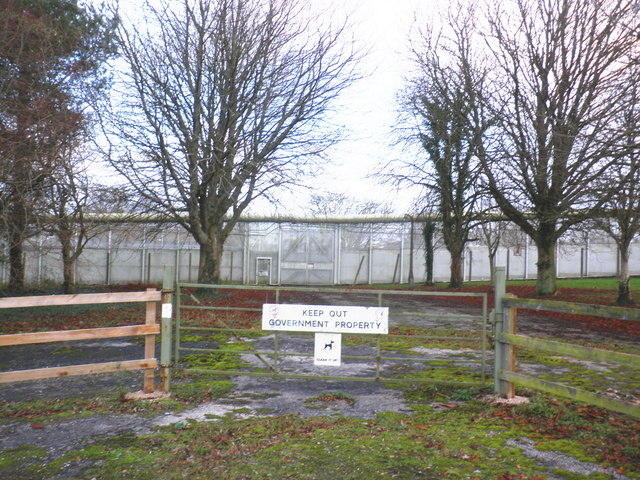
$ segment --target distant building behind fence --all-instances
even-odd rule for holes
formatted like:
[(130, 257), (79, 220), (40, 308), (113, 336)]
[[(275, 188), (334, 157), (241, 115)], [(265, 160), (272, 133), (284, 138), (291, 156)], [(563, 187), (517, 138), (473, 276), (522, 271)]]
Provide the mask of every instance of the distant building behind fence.
[[(411, 230), (409, 221), (387, 221), (377, 224), (374, 219), (359, 223), (355, 220), (314, 223), (307, 218), (302, 221), (250, 221), (239, 223), (225, 244), (221, 272), (223, 281), (247, 284), (324, 284), (328, 285), (355, 284), (407, 283), (412, 255), (414, 281), (419, 284), (425, 280), (424, 243), (420, 228), (414, 228), (413, 253), (410, 240)], [(84, 284), (158, 283), (162, 281), (162, 266), (174, 265), (178, 281), (196, 282), (198, 277), (199, 246), (180, 226), (166, 224), (159, 228), (142, 224), (115, 224), (107, 227), (90, 241), (76, 264), (76, 283)], [(560, 277), (614, 276), (619, 270), (619, 256), (615, 243), (600, 231), (580, 238), (563, 238), (559, 243), (557, 254), (557, 273)], [(42, 236), (30, 239), (25, 248), (27, 284), (62, 283), (62, 261), (56, 238)], [(523, 236), (522, 244), (499, 247), (496, 265), (506, 267), (508, 279), (536, 278), (537, 249)], [(486, 246), (477, 241), (469, 243), (465, 251), (463, 265), (464, 281), (489, 279), (489, 260)], [(448, 281), (450, 255), (440, 242), (436, 242), (434, 273), (434, 281)], [(640, 255), (635, 255), (639, 243), (633, 243), (631, 251), (630, 274), (640, 274)], [(7, 283), (9, 266), (6, 246), (0, 258), (0, 282)]]

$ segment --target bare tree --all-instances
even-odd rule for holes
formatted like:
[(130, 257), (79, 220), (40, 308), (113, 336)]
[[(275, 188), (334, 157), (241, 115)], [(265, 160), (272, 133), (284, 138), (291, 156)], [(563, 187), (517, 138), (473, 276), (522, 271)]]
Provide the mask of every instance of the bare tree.
[[(59, 151), (60, 158), (56, 161), (56, 166), (47, 179), (43, 201), (43, 215), (39, 218), (40, 228), (58, 239), (60, 243), (63, 268), (63, 289), (65, 293), (72, 293), (75, 289), (75, 264), (90, 240), (109, 229), (109, 225), (95, 220), (95, 214), (117, 212), (128, 202), (128, 198), (124, 196), (118, 187), (104, 186), (93, 182), (86, 169), (86, 165), (92, 152), (76, 142)], [(123, 215), (120, 221), (125, 221), (126, 217)]]
[[(390, 205), (386, 205), (380, 202), (370, 201), (361, 201), (346, 194), (333, 192), (311, 194), (309, 205), (310, 213), (320, 216), (341, 215), (347, 216), (352, 215), (385, 215), (393, 213)], [(361, 249), (368, 249), (373, 235), (378, 232), (382, 232), (386, 229), (384, 224), (378, 224), (369, 223), (365, 224), (352, 224), (352, 227), (344, 226), (341, 230), (341, 242), (343, 247), (356, 250)]]
[(368, 214), (385, 215), (393, 213), (390, 205), (386, 205), (381, 202), (371, 201), (362, 201), (342, 193), (330, 192), (326, 193), (320, 193), (312, 194), (310, 198), (310, 209), (312, 214), (319, 215), (329, 215), (336, 214), (347, 215), (352, 214), (361, 215)]
[(426, 158), (402, 162), (401, 171), (395, 170), (390, 176), (400, 183), (417, 185), (423, 188), (425, 198), (434, 201), (441, 219), (443, 241), (451, 257), (449, 287), (459, 287), (462, 283), (462, 257), (469, 235), (477, 221), (479, 201), (482, 195), (480, 178), (481, 170), (476, 151), (476, 144), (489, 126), (489, 120), (483, 113), (482, 106), (477, 103), (477, 93), (484, 90), (485, 70), (474, 65), (475, 12), (471, 9), (462, 11), (453, 5), (446, 16), (450, 32), (440, 32), (428, 27), (421, 32), (421, 42), (414, 46), (414, 63), (418, 71), (403, 95), (403, 108), (413, 117), (411, 138), (419, 143), (426, 154)]
[(160, 9), (147, 5), (148, 22), (119, 30), (119, 45), (129, 69), (119, 112), (112, 125), (113, 165), (125, 176), (140, 196), (148, 200), (156, 212), (166, 215), (185, 228), (200, 245), (199, 282), (218, 282), (223, 245), (241, 214), (255, 198), (269, 194), (271, 189), (296, 183), (301, 178), (310, 175), (322, 153), (337, 137), (325, 121), (332, 102), (354, 78), (356, 55), (343, 40), (344, 28), (324, 27), (308, 16), (304, 2), (293, 0), (184, 0), (180, 2), (163, 2)]
[(628, 93), (630, 99), (626, 109), (622, 111), (618, 120), (619, 128), (624, 132), (629, 149), (629, 153), (622, 158), (622, 162), (607, 171), (605, 176), (601, 177), (597, 183), (599, 196), (605, 199), (602, 214), (594, 218), (595, 225), (607, 233), (615, 242), (619, 250), (620, 262), (620, 268), (618, 274), (618, 295), (615, 304), (622, 305), (633, 304), (629, 283), (630, 277), (629, 267), (630, 247), (632, 240), (640, 234), (640, 85), (639, 70), (635, 69), (628, 79), (630, 86)]
[(502, 241), (506, 226), (506, 222), (493, 219), (482, 221), (478, 227), (478, 237), (487, 248), (487, 253), (489, 262), (490, 276), (490, 282), (493, 286), (495, 282), (495, 275), (496, 259), (497, 253)]
[(636, 0), (516, 0), (506, 1), (493, 1), (486, 40), (498, 65), (495, 76), (497, 94), (487, 99), (488, 105), (499, 108), (501, 122), (493, 131), (494, 141), (489, 149), (480, 151), (489, 187), (501, 210), (533, 240), (538, 251), (536, 292), (540, 295), (552, 295), (556, 290), (555, 249), (558, 238), (572, 226), (590, 217), (603, 206), (605, 199), (592, 196), (594, 181), (608, 171), (629, 148), (613, 121), (624, 107), (630, 85), (626, 84), (626, 72), (638, 54), (640, 20), (635, 9)]
[[(84, 223), (84, 215), (89, 196), (87, 179), (76, 163), (67, 158), (56, 170), (50, 178), (51, 183), (47, 193), (51, 214), (44, 222), (44, 230), (56, 236), (60, 242), (63, 267), (63, 287), (64, 293), (72, 293), (75, 287), (74, 264), (89, 239), (88, 231)], [(66, 158), (70, 149), (62, 153)]]

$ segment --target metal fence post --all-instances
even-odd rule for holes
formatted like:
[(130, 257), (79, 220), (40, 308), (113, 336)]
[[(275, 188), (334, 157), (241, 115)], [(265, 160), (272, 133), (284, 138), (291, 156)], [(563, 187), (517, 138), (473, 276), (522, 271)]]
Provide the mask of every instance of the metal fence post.
[(506, 276), (505, 267), (495, 267), (495, 299), (493, 316), (494, 338), (494, 391), (496, 394), (500, 392), (500, 387), (499, 372), (503, 367), (501, 363), (503, 356), (503, 352), (504, 344), (500, 341), (499, 337), (503, 330), (503, 312), (502, 301), (506, 291)]
[(172, 329), (172, 298), (174, 283), (174, 275), (173, 268), (169, 266), (164, 266), (163, 273), (162, 298), (161, 341), (161, 357), (160, 361), (161, 389), (164, 392), (169, 391), (170, 385), (171, 363)]
[(481, 331), (482, 339), (481, 346), (482, 350), (481, 367), (481, 381), (483, 385), (486, 384), (487, 378), (486, 366), (487, 354), (487, 334), (488, 312), (488, 300), (487, 295), (483, 295), (482, 300), (482, 324)]

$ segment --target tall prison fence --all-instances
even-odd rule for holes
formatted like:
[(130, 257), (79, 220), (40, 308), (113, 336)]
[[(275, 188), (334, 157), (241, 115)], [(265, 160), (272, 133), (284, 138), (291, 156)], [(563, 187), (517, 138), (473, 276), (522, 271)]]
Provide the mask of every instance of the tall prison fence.
[[(424, 242), (419, 228), (415, 228), (411, 242), (411, 222), (379, 223), (317, 223), (242, 222), (238, 224), (225, 244), (221, 267), (222, 281), (228, 283), (286, 285), (350, 285), (393, 283), (407, 283), (411, 272), (416, 283), (426, 279)], [(199, 248), (187, 232), (177, 225), (165, 224), (159, 230), (145, 224), (115, 224), (104, 226), (103, 231), (89, 242), (74, 266), (76, 283), (84, 284), (161, 283), (164, 265), (174, 267), (176, 281), (195, 282), (198, 276)], [(617, 246), (605, 235), (595, 232), (581, 240), (566, 238), (560, 240), (556, 254), (556, 268), (559, 277), (613, 276), (617, 274), (620, 267)], [(24, 252), (26, 283), (33, 284), (62, 281), (62, 263), (59, 245), (54, 237), (41, 236), (29, 239)], [(496, 266), (505, 266), (508, 279), (536, 278), (537, 250), (525, 237), (519, 244), (502, 246), (497, 251)], [(464, 281), (490, 279), (490, 268), (487, 247), (479, 242), (470, 242), (465, 250), (463, 260)], [(449, 280), (450, 256), (440, 241), (436, 241), (433, 277), (436, 282)], [(8, 248), (5, 244), (0, 253), (0, 282), (7, 283), (9, 275)], [(637, 241), (631, 248), (630, 274), (640, 274), (640, 256), (634, 255), (638, 247)]]

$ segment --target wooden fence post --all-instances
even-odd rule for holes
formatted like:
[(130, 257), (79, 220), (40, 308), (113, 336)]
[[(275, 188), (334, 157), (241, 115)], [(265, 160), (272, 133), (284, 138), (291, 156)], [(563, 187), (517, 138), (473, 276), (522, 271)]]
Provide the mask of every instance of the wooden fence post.
[(161, 341), (160, 375), (161, 377), (161, 390), (165, 392), (169, 391), (170, 385), (171, 364), (172, 326), (172, 299), (174, 283), (174, 275), (173, 268), (165, 265), (163, 273), (162, 298)]
[[(498, 338), (496, 344), (501, 344), (500, 358), (496, 357), (496, 365), (500, 365), (500, 370), (498, 370), (498, 377), (501, 371), (512, 373), (515, 372), (515, 347), (510, 343), (506, 343)], [(516, 316), (517, 308), (513, 307), (504, 307), (502, 314), (502, 333), (511, 334), (516, 334)], [(497, 390), (496, 393), (507, 398), (513, 398), (515, 394), (514, 382), (509, 381), (498, 378)], [(504, 298), (513, 297), (513, 295), (505, 294)]]
[[(146, 368), (144, 375), (144, 382), (143, 389), (145, 393), (154, 393), (154, 386), (155, 368)], [(146, 304), (145, 325), (156, 325), (156, 301), (148, 301)], [(145, 335), (145, 360), (155, 359), (155, 335)], [(154, 289), (147, 289), (147, 291), (157, 291)]]
[(502, 351), (504, 346), (500, 341), (499, 337), (503, 330), (503, 311), (502, 300), (506, 291), (506, 278), (505, 267), (495, 267), (495, 289), (494, 287), (495, 296), (493, 317), (494, 343), (494, 391), (497, 395), (500, 391), (499, 371), (503, 368), (500, 362), (503, 357)]

